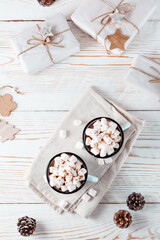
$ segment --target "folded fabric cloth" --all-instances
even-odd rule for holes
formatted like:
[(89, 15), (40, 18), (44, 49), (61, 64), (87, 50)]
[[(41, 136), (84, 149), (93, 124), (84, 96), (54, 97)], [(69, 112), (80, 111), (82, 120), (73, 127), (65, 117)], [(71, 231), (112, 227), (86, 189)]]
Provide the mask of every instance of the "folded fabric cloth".
[(153, 97), (158, 98), (156, 99), (160, 100), (160, 63), (156, 62), (150, 58), (147, 57), (142, 55), (138, 55), (133, 61), (131, 68), (127, 76), (126, 81), (130, 83), (143, 92), (145, 92)]
[[(143, 125), (143, 121), (137, 118), (114, 104), (106, 100), (98, 94), (90, 87), (81, 97), (62, 122), (50, 140), (32, 164), (27, 180), (29, 186), (33, 191), (39, 195), (39, 197), (60, 213), (63, 212), (61, 205), (61, 201), (67, 201), (68, 205), (65, 210), (71, 212), (75, 212), (84, 217), (87, 217), (91, 214), (103, 197), (117, 174), (128, 155)], [(75, 148), (76, 143), (82, 140), (83, 129), (90, 120), (102, 116), (110, 117), (115, 120), (120, 124), (124, 124), (129, 121), (131, 123), (131, 127), (124, 132), (124, 143), (120, 151), (112, 158), (114, 162), (101, 166), (97, 164), (98, 160), (87, 152), (85, 148), (81, 149)], [(85, 162), (87, 166), (89, 174), (93, 175), (99, 178), (98, 183), (88, 182), (77, 192), (70, 194), (62, 194), (55, 191), (44, 180), (44, 176), (46, 173), (47, 166), (50, 160), (54, 156), (61, 152), (73, 152), (82, 158)], [(94, 188), (97, 192), (96, 196), (86, 203), (81, 197), (91, 188)], [(60, 129), (67, 130), (67, 138), (62, 140), (59, 136)], [(72, 124), (76, 118), (82, 121), (81, 126), (77, 127)]]
[(42, 23), (38, 24), (31, 28), (11, 38), (11, 43), (16, 53), (19, 57), (22, 65), (26, 73), (33, 74), (63, 60), (64, 59), (77, 52), (80, 51), (80, 46), (78, 42), (71, 31), (67, 22), (65, 18), (62, 14), (58, 14), (53, 17)]
[[(119, 55), (125, 50), (141, 28), (154, 11), (156, 7), (155, 6), (153, 1), (147, 0), (129, 0), (125, 1), (117, 0), (86, 0), (78, 7), (71, 17), (71, 18), (77, 26), (90, 35), (106, 48), (108, 54)], [(121, 34), (115, 31), (119, 27)]]

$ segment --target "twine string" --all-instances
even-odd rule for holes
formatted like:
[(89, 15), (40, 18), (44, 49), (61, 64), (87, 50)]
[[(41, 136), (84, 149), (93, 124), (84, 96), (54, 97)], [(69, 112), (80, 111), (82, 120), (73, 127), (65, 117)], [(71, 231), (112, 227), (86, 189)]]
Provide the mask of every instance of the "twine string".
[[(93, 22), (98, 19), (101, 18), (100, 23), (102, 26), (96, 35), (96, 41), (98, 36), (99, 35), (110, 21), (110, 17), (109, 15), (114, 13), (116, 10), (117, 8), (118, 12), (124, 12), (122, 13), (126, 14), (132, 11), (134, 7), (135, 6), (128, 3), (123, 3), (123, 0), (121, 0), (117, 6), (115, 7), (110, 4), (111, 3), (106, 2), (103, 0), (102, 0), (105, 4), (112, 8), (113, 10), (109, 12), (107, 12), (98, 16), (91, 20), (91, 22)], [(130, 21), (125, 17), (123, 17), (124, 20), (130, 24), (135, 28), (136, 28), (139, 33), (139, 28), (133, 23)], [(108, 54), (110, 54), (110, 50), (106, 48), (108, 47), (106, 45), (107, 35), (106, 38), (105, 37), (104, 42), (105, 48)]]
[[(53, 64), (55, 64), (55, 62), (54, 62), (52, 57), (49, 51), (48, 45), (49, 46), (51, 46), (60, 48), (64, 48), (64, 46), (60, 45), (59, 44), (63, 41), (62, 36), (59, 35), (63, 33), (64, 33), (70, 30), (70, 28), (69, 28), (65, 30), (55, 34), (54, 36), (48, 37), (45, 39), (40, 39), (32, 35), (32, 38), (28, 40), (27, 39), (27, 44), (30, 45), (31, 45), (31, 47), (23, 51), (18, 54), (18, 57), (24, 53), (41, 45), (45, 48), (48, 55)], [(39, 31), (40, 29), (40, 27), (37, 23), (37, 27)]]
[[(158, 78), (148, 73), (147, 73), (144, 71), (134, 67), (131, 67), (131, 68), (144, 74), (152, 78), (153, 79), (151, 79), (147, 82), (152, 83), (160, 83), (160, 78)], [(156, 69), (152, 67), (149, 67), (152, 69), (160, 75), (160, 72)]]
[(17, 94), (22, 94), (20, 95), (24, 94), (21, 92), (15, 87), (9, 85), (5, 85), (5, 86), (0, 87), (0, 91), (1, 90), (5, 88), (10, 88), (14, 90)]

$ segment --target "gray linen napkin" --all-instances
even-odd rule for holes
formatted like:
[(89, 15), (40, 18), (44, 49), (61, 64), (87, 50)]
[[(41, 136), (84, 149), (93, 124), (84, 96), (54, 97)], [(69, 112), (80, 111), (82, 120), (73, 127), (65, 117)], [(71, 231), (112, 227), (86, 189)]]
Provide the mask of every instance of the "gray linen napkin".
[[(61, 203), (63, 200), (69, 203), (65, 210), (71, 212), (75, 211), (80, 215), (87, 218), (93, 211), (104, 196), (110, 185), (119, 171), (124, 161), (127, 157), (143, 125), (143, 121), (138, 119), (112, 103), (104, 99), (91, 88), (89, 88), (81, 97), (59, 126), (53, 136), (32, 164), (27, 180), (29, 187), (42, 199), (58, 212), (60, 213), (64, 211), (61, 207)], [(114, 162), (99, 166), (97, 163), (97, 159), (89, 154), (85, 149), (76, 149), (75, 146), (78, 141), (82, 141), (82, 133), (85, 126), (91, 119), (102, 116), (110, 117), (115, 120), (121, 125), (129, 121), (131, 123), (131, 127), (124, 132), (124, 144), (120, 151), (112, 158)], [(71, 194), (61, 194), (53, 190), (44, 180), (44, 176), (46, 173), (47, 166), (51, 158), (55, 155), (61, 152), (74, 152), (81, 157), (87, 164), (89, 174), (99, 177), (98, 183), (87, 182), (78, 192)], [(87, 192), (92, 187), (98, 191), (97, 196), (93, 198), (87, 203), (82, 200), (82, 195)], [(62, 140), (59, 136), (59, 131), (64, 128), (67, 132), (67, 138)], [(76, 118), (82, 121), (82, 125), (78, 127), (74, 126), (73, 122)]]

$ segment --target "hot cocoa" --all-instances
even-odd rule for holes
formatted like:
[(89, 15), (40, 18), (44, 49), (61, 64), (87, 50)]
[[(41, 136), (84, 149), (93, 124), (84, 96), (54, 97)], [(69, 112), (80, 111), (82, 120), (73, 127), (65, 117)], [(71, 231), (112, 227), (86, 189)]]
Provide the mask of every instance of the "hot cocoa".
[(97, 157), (101, 157), (104, 158), (113, 155), (120, 147), (122, 140), (122, 135), (121, 130), (120, 130), (118, 125), (113, 121), (106, 118), (99, 118), (89, 124), (86, 128), (84, 134), (84, 143), (88, 151), (93, 155)]
[(50, 186), (56, 189), (60, 192), (67, 193), (75, 192), (76, 191), (83, 186), (86, 181), (87, 174), (87, 170), (86, 167), (80, 158), (77, 156), (73, 154), (62, 153), (51, 160), (48, 170), (48, 177)]

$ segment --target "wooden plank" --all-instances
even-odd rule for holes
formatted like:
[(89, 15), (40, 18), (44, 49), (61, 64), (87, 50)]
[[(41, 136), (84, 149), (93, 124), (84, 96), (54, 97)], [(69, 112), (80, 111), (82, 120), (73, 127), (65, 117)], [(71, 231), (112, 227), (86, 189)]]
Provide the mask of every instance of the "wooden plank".
[[(0, 26), (0, 75), (0, 80), (2, 85), (10, 84), (19, 87), (25, 94), (22, 96), (15, 96), (15, 100), (19, 103), (17, 110), (21, 111), (40, 110), (69, 110), (78, 96), (89, 86), (94, 86), (106, 97), (111, 98), (129, 110), (160, 110), (160, 103), (156, 100), (129, 85), (126, 84), (125, 79), (133, 58), (139, 53), (146, 54), (152, 54), (155, 58), (159, 57), (160, 43), (159, 45), (160, 33), (160, 22), (147, 22), (147, 23), (140, 33), (131, 44), (129, 48), (122, 57), (107, 57), (104, 48), (92, 38), (81, 32), (72, 22), (70, 25), (74, 33), (81, 45), (81, 52), (65, 60), (61, 63), (55, 65), (38, 74), (30, 76), (24, 73), (17, 58), (16, 57), (13, 50), (10, 45), (9, 38), (19, 32), (23, 29), (32, 26), (36, 22), (17, 22), (1, 23)], [(32, 105), (29, 100), (29, 99), (32, 99)]]
[(35, 232), (33, 236), (29, 237), (30, 240), (39, 239), (44, 240), (48, 239), (67, 240), (84, 239), (82, 240), (109, 239), (125, 239), (129, 240), (134, 239), (153, 239), (157, 240), (160, 239), (159, 223), (160, 219), (159, 211), (160, 207), (159, 204), (147, 204), (142, 211), (136, 212), (131, 212), (133, 218), (133, 222), (128, 229), (121, 229), (117, 228), (113, 222), (113, 217), (114, 213), (120, 209), (127, 209), (126, 205), (122, 204), (108, 205), (99, 205), (92, 215), (90, 219), (84, 219), (79, 216), (75, 214), (71, 214), (65, 213), (62, 216), (52, 210), (49, 206), (43, 204), (37, 205), (25, 205), (23, 204), (19, 205), (13, 204), (15, 205), (0, 205), (0, 220), (1, 224), (0, 229), (0, 239), (5, 240), (15, 239), (18, 240), (22, 239), (22, 238), (17, 231), (16, 227), (17, 219), (20, 217), (27, 215), (36, 219), (37, 221), (37, 227)]
[[(0, 144), (0, 173), (1, 171), (0, 180), (0, 203), (41, 203), (38, 197), (27, 188), (25, 182), (25, 177), (34, 158), (52, 135), (60, 121), (64, 118), (67, 112), (13, 112), (8, 120), (12, 124), (14, 124), (21, 129), (21, 132), (19, 133), (14, 141), (9, 141), (3, 144)], [(160, 111), (154, 112), (156, 111), (147, 112), (149, 111), (134, 111), (133, 114), (141, 118), (145, 119), (146, 123), (127, 160), (124, 164), (122, 168), (102, 202), (105, 203), (124, 203), (129, 193), (134, 191), (143, 193), (148, 203), (149, 202), (159, 202), (160, 196), (159, 190), (160, 186), (160, 177), (159, 179), (160, 165), (159, 163), (160, 155), (159, 147), (160, 149)]]
[[(11, 1), (13, 0), (6, 0), (4, 1), (0, 1), (0, 20), (42, 20), (52, 16), (60, 12), (64, 14), (69, 20), (70, 18), (71, 13), (72, 14), (82, 1), (83, 0), (56, 0), (56, 1), (52, 6), (43, 8), (45, 7), (40, 6), (36, 0), (23, 0), (19, 1), (17, 0)], [(159, 13), (160, 9), (160, 5), (159, 0), (155, 0), (152, 2), (157, 5), (157, 9), (151, 17), (150, 19), (155, 20), (160, 20), (160, 16)]]

